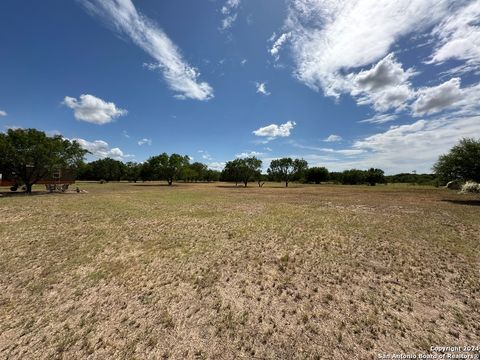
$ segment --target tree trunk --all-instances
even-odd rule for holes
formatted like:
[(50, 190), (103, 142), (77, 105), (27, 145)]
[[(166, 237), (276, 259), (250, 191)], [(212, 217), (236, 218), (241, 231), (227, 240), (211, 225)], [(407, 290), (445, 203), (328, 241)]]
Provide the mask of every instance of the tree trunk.
[(247, 185), (248, 181), (244, 181), (244, 186), (247, 187)]
[(167, 181), (169, 186), (171, 186), (173, 182), (173, 179), (168, 179)]
[(34, 184), (26, 183), (25, 182), (26, 189), (26, 193), (30, 193), (28, 194), (32, 193), (32, 185)]
[(288, 187), (288, 181), (286, 181), (286, 187)]

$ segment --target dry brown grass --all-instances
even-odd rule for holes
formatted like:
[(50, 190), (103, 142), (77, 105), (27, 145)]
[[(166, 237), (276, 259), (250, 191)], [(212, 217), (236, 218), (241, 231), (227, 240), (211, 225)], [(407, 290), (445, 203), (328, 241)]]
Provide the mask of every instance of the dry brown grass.
[(81, 185), (90, 193), (0, 197), (0, 359), (13, 359), (369, 359), (378, 353), (427, 352), (431, 345), (455, 345), (480, 344), (480, 205), (474, 198), (434, 188), (313, 186), (245, 188), (195, 184), (181, 184), (172, 187), (137, 184)]

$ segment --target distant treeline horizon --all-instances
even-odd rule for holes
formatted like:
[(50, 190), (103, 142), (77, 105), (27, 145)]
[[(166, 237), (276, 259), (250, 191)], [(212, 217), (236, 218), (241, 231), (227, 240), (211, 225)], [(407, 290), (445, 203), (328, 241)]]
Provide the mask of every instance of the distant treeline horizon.
[[(207, 164), (200, 162), (191, 162), (189, 157), (176, 154), (169, 155), (165, 153), (151, 158), (144, 162), (125, 162), (109, 158), (105, 158), (83, 163), (77, 169), (77, 180), (92, 181), (128, 181), (133, 182), (144, 181), (167, 181), (170, 185), (173, 181), (194, 182), (209, 182), (220, 181), (241, 183), (256, 182), (260, 185), (267, 181), (277, 182), (281, 181), (307, 183), (320, 183), (325, 182), (354, 185), (359, 184), (405, 183), (440, 186), (440, 181), (435, 174), (400, 173), (392, 175), (384, 175), (383, 170), (371, 168), (369, 170), (349, 169), (342, 171), (331, 172), (325, 167), (308, 167), (308, 163), (304, 160), (284, 158), (278, 160), (285, 160), (287, 164), (279, 169), (274, 170), (270, 167), (266, 173), (261, 171), (262, 161), (253, 157), (249, 158), (240, 158), (227, 162), (223, 170), (217, 170), (209, 169)], [(294, 166), (295, 161), (304, 161), (299, 169)], [(257, 163), (249, 167), (247, 163), (253, 160)], [(289, 169), (289, 159), (292, 163)]]

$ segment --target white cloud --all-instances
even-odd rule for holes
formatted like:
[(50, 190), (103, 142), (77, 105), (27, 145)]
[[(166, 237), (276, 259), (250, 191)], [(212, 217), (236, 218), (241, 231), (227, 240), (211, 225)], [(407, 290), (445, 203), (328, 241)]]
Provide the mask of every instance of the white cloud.
[(184, 60), (178, 48), (170, 39), (163, 30), (158, 27), (149, 19), (137, 11), (131, 0), (80, 0), (83, 5), (92, 13), (97, 15), (111, 24), (116, 31), (127, 36), (137, 45), (155, 59), (158, 63), (149, 67), (152, 69), (157, 68), (161, 70), (165, 79), (169, 86), (173, 91), (178, 92), (177, 98), (185, 99), (208, 100), (213, 98), (213, 90), (208, 83), (198, 81), (199, 75), (198, 71)]
[(260, 157), (264, 155), (264, 153), (255, 151), (249, 151), (247, 152), (243, 152), (239, 154), (236, 154), (235, 157), (238, 158), (256, 157)]
[(247, 63), (248, 60), (245, 58), (241, 60), (240, 64), (243, 66)]
[(222, 6), (221, 13), (225, 16), (222, 20), (221, 30), (226, 30), (232, 27), (233, 23), (236, 21), (238, 14), (235, 12), (238, 8), (240, 4), (240, 0), (227, 0), (223, 7)]
[(207, 164), (206, 164), (209, 169), (218, 171), (222, 171), (225, 166), (225, 162), (212, 162)]
[(130, 136), (126, 130), (124, 130), (123, 129), (122, 134), (125, 138), (130, 138)]
[(106, 124), (111, 122), (116, 118), (127, 114), (127, 110), (118, 108), (113, 102), (107, 102), (99, 98), (89, 94), (81, 94), (78, 101), (76, 98), (66, 96), (64, 99), (63, 104), (74, 110), (74, 116), (76, 119), (100, 125)]
[(330, 135), (325, 139), (323, 140), (326, 142), (337, 142), (342, 140), (342, 137), (338, 135), (330, 134), (332, 135)]
[(418, 99), (413, 103), (412, 107), (414, 115), (418, 116), (431, 114), (432, 113), (438, 112), (455, 104), (462, 98), (462, 91), (460, 88), (461, 78), (453, 78), (448, 81), (435, 87), (429, 87), (423, 88), (418, 91)]
[(439, 44), (435, 50), (430, 61), (432, 63), (441, 63), (451, 59), (465, 60), (470, 65), (469, 68), (473, 69), (472, 65), (476, 65), (480, 64), (480, 28), (478, 20), (480, 17), (480, 1), (477, 0), (472, 2), (468, 5), (459, 9), (455, 12), (446, 18), (434, 29), (433, 33), (439, 40)]
[(266, 83), (264, 82), (256, 82), (255, 84), (256, 88), (256, 92), (262, 94), (266, 96), (269, 96), (271, 94), (266, 88)]
[(7, 112), (3, 110), (0, 110), (0, 117), (2, 117), (7, 116)]
[(296, 66), (296, 76), (307, 85), (315, 90), (322, 89), (327, 96), (337, 96), (343, 92), (350, 91), (350, 83), (344, 74), (354, 69), (374, 63), (389, 53), (392, 45), (402, 36), (423, 30), (436, 23), (448, 13), (450, 0), (402, 0), (382, 2), (371, 0), (340, 0), (336, 1), (314, 0), (291, 0), (286, 27), (292, 34), (291, 42)]
[(432, 166), (441, 154), (445, 153), (463, 137), (480, 137), (480, 117), (476, 116), (453, 118), (444, 117), (431, 120), (419, 120), (411, 124), (397, 126), (393, 126), (385, 132), (376, 134), (365, 138), (354, 143), (353, 148), (368, 151), (367, 155), (358, 162), (366, 167), (374, 166), (382, 168), (390, 172), (397, 172), (417, 170), (423, 172), (430, 172)]
[(414, 92), (408, 79), (416, 73), (411, 69), (403, 70), (402, 64), (397, 61), (393, 53), (390, 53), (369, 69), (361, 71), (357, 74), (351, 74), (344, 79), (351, 82), (345, 85), (351, 87), (350, 94), (356, 98), (357, 104), (362, 105), (371, 104), (376, 111), (385, 111), (391, 108), (399, 110), (406, 108), (406, 102), (414, 96)]
[(150, 146), (152, 145), (152, 139), (144, 138), (142, 139), (141, 139), (137, 142), (139, 146), (145, 145), (146, 144)]
[[(272, 56), (277, 60), (279, 59), (279, 52), (284, 44), (291, 38), (291, 32), (285, 32), (287, 33), (282, 33), (274, 42), (270, 50), (269, 51)], [(271, 37), (271, 42), (275, 38), (275, 34)]]
[(79, 138), (75, 138), (71, 141), (77, 141), (83, 149), (87, 150), (92, 153), (93, 156), (100, 158), (111, 158), (117, 160), (122, 160), (125, 158), (132, 157), (132, 155), (128, 155), (124, 154), (122, 150), (118, 148), (110, 148), (108, 143), (102, 140), (96, 140), (92, 142)]
[(384, 123), (396, 120), (399, 116), (395, 114), (376, 114), (372, 117), (360, 121), (358, 122), (362, 123), (383, 124)]
[(267, 137), (273, 139), (277, 137), (286, 137), (290, 136), (292, 130), (296, 124), (295, 122), (291, 121), (287, 121), (286, 123), (279, 125), (275, 124), (271, 124), (253, 131), (253, 134), (260, 137)]

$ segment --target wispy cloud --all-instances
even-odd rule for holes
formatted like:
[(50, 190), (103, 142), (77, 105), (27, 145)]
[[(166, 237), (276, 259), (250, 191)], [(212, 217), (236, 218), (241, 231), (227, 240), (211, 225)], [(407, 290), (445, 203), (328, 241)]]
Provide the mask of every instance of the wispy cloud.
[(342, 137), (338, 135), (332, 134), (330, 135), (326, 138), (323, 140), (326, 142), (338, 142), (342, 140)]
[(62, 103), (66, 106), (74, 110), (74, 117), (79, 120), (100, 125), (106, 124), (112, 122), (116, 118), (127, 114), (127, 110), (118, 108), (114, 102), (107, 102), (95, 96), (88, 94), (83, 94), (77, 99), (72, 97), (66, 96)]
[(222, 20), (221, 30), (226, 30), (232, 27), (233, 24), (236, 20), (238, 15), (236, 12), (239, 6), (241, 1), (239, 0), (227, 0), (221, 9), (221, 13), (225, 16)]
[(147, 145), (151, 146), (152, 144), (152, 139), (144, 138), (142, 139), (141, 139), (137, 142), (139, 146)]
[(165, 32), (144, 15), (138, 12), (131, 0), (79, 0), (89, 12), (98, 16), (103, 20), (112, 25), (114, 30), (119, 33), (127, 35), (134, 43), (155, 59), (156, 63), (150, 65), (149, 69), (159, 69), (162, 73), (170, 88), (174, 91), (178, 93), (176, 97), (182, 99), (208, 100), (214, 97), (212, 87), (206, 82), (199, 82), (199, 71), (188, 64), (184, 59), (176, 45), (172, 42)]
[(0, 117), (2, 117), (7, 116), (7, 112), (3, 110), (0, 110)]
[(375, 114), (373, 117), (369, 118), (360, 121), (358, 122), (362, 123), (381, 124), (392, 121), (396, 120), (399, 116), (396, 114)]
[(256, 88), (256, 92), (266, 96), (268, 96), (272, 94), (267, 90), (266, 86), (266, 82), (256, 82), (255, 84)]
[(198, 150), (198, 153), (200, 153), (202, 158), (202, 159), (211, 161), (213, 159), (211, 155), (210, 155), (208, 151), (202, 150)]

